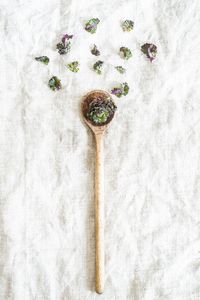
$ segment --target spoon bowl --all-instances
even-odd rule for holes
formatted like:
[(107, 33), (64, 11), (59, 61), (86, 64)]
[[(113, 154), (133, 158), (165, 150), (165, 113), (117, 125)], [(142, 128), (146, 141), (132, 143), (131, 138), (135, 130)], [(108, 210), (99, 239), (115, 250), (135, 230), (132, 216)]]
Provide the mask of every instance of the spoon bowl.
[(99, 134), (105, 132), (109, 124), (112, 120), (114, 116), (115, 112), (114, 110), (112, 114), (109, 115), (109, 116), (106, 121), (102, 125), (100, 124), (96, 124), (89, 119), (87, 115), (89, 108), (90, 103), (96, 99), (100, 99), (106, 102), (108, 101), (112, 101), (114, 105), (115, 105), (109, 93), (105, 91), (101, 90), (95, 90), (88, 93), (83, 97), (82, 106), (83, 107), (81, 107), (84, 120), (89, 127), (90, 127), (94, 134)]

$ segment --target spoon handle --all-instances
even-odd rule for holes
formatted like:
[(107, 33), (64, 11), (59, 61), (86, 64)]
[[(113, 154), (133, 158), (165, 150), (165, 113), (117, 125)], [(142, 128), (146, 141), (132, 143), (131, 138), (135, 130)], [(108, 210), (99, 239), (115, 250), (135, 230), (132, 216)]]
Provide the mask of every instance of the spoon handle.
[(101, 293), (103, 293), (104, 287), (104, 169), (103, 164), (104, 166), (103, 159), (103, 134), (101, 133), (95, 135), (96, 143), (96, 159), (95, 182), (95, 220), (96, 242), (96, 292), (100, 294)]

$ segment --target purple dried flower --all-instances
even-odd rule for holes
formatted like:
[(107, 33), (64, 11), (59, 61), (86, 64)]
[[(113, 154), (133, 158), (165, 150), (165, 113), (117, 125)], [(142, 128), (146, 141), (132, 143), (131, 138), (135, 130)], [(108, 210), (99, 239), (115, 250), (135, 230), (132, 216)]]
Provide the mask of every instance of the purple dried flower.
[(91, 53), (96, 56), (99, 56), (100, 54), (100, 52), (95, 44), (94, 43), (93, 49), (92, 47)]
[(66, 41), (68, 41), (68, 40), (73, 38), (73, 35), (71, 35), (65, 34), (64, 36), (63, 34), (62, 40), (61, 40), (64, 46), (65, 44), (66, 46)]
[(157, 52), (157, 46), (153, 44), (145, 43), (147, 44), (145, 44), (141, 46), (141, 50), (147, 57), (150, 61), (151, 62), (156, 58)]
[(122, 95), (122, 89), (117, 87), (114, 87), (111, 91), (112, 94), (118, 96), (116, 97), (121, 97)]
[(69, 52), (71, 48), (71, 42), (69, 40), (73, 38), (73, 35), (70, 35), (67, 34), (63, 35), (63, 36), (60, 43), (57, 44), (56, 47), (58, 49), (58, 53), (61, 55), (65, 54)]
[(125, 96), (127, 95), (129, 91), (129, 87), (127, 83), (126, 82), (119, 85), (120, 86), (114, 87), (111, 91), (111, 93), (118, 97), (119, 99), (121, 96)]

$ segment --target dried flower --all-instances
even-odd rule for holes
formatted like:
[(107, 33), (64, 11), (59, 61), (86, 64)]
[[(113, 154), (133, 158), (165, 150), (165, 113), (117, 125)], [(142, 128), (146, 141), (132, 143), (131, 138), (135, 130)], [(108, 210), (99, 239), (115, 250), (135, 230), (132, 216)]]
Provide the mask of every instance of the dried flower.
[(141, 46), (141, 50), (147, 57), (151, 62), (156, 58), (157, 52), (157, 46), (153, 44), (145, 43), (147, 44), (145, 44)]
[(68, 43), (68, 40), (73, 38), (73, 35), (64, 34), (62, 38), (62, 42), (65, 47), (66, 43)]
[(94, 43), (93, 49), (92, 47), (91, 53), (96, 56), (99, 56), (100, 55), (100, 51), (98, 50), (96, 45)]
[(35, 57), (35, 60), (38, 61), (39, 61), (45, 64), (46, 65), (48, 65), (49, 62), (49, 58), (46, 56), (42, 56), (40, 57)]
[(97, 29), (97, 25), (99, 24), (100, 20), (97, 18), (93, 18), (89, 20), (85, 25), (85, 30), (93, 34), (94, 33), (95, 33)]
[(101, 60), (97, 61), (93, 66), (93, 69), (96, 73), (100, 75), (102, 72), (103, 61), (99, 61)]
[(127, 95), (129, 91), (129, 87), (127, 83), (126, 82), (119, 85), (120, 86), (114, 87), (111, 91), (111, 93), (118, 97), (119, 99), (121, 96), (125, 96)]
[(78, 72), (79, 70), (79, 62), (77, 61), (73, 61), (75, 62), (72, 62), (67, 65), (68, 69), (72, 71), (73, 72)]
[(61, 82), (60, 78), (59, 80), (56, 76), (54, 76), (49, 80), (48, 84), (51, 90), (52, 89), (53, 91), (58, 90), (62, 88)]
[(69, 40), (73, 38), (73, 35), (71, 35), (65, 34), (62, 38), (61, 42), (56, 45), (57, 50), (58, 48), (58, 53), (61, 55), (65, 54), (69, 52), (71, 48), (71, 42)]
[(120, 53), (121, 57), (127, 60), (131, 57), (132, 57), (132, 53), (130, 49), (126, 47), (121, 47), (120, 49)]
[(119, 73), (124, 74), (126, 71), (126, 69), (121, 66), (116, 66), (115, 68)]
[(122, 27), (123, 31), (127, 31), (128, 32), (132, 31), (134, 26), (134, 22), (130, 20), (126, 20), (122, 23)]
[(87, 115), (88, 119), (92, 121), (95, 125), (102, 125), (106, 123), (109, 118), (113, 116), (114, 113), (117, 108), (112, 100), (110, 99), (95, 98), (95, 99), (90, 102), (88, 109)]

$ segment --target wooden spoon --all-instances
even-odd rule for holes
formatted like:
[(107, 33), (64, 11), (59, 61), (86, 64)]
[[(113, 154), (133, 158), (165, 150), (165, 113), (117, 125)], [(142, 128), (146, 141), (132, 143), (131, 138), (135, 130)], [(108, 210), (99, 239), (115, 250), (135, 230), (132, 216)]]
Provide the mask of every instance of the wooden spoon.
[(114, 116), (114, 112), (109, 116), (107, 120), (103, 125), (99, 125), (95, 124), (88, 118), (87, 114), (90, 102), (95, 99), (105, 99), (105, 101), (112, 100), (110, 94), (104, 91), (100, 90), (94, 90), (85, 95), (83, 99), (82, 106), (82, 112), (84, 119), (86, 123), (91, 129), (95, 137), (96, 145), (96, 157), (95, 180), (95, 222), (96, 244), (96, 268), (95, 272), (96, 280), (96, 292), (100, 294), (104, 292), (104, 180), (103, 144), (103, 140), (104, 134)]

